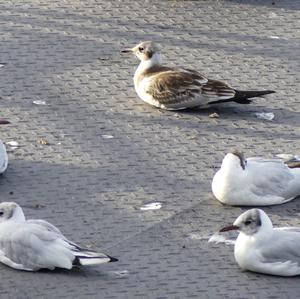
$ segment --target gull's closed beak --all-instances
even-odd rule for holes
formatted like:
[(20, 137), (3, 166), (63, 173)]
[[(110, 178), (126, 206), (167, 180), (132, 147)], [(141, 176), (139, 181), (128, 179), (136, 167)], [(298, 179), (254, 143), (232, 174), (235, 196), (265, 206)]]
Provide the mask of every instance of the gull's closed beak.
[(239, 227), (235, 225), (232, 225), (225, 227), (219, 230), (220, 233), (229, 231), (234, 230), (238, 230), (239, 228)]
[(128, 48), (126, 49), (121, 50), (121, 53), (132, 53), (133, 51), (134, 50)]

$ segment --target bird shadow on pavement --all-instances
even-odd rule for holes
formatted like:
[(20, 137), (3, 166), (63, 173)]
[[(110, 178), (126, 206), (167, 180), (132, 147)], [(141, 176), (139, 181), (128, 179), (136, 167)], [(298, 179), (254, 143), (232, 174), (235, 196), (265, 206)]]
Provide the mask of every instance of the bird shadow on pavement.
[[(245, 119), (249, 120), (250, 119), (255, 120), (255, 122), (265, 123), (267, 122), (275, 124), (286, 125), (292, 125), (294, 126), (298, 124), (300, 125), (300, 112), (294, 111), (288, 109), (282, 108), (272, 108), (252, 105), (242, 106), (234, 106), (234, 104), (230, 104), (226, 106), (214, 106), (207, 108), (200, 108), (198, 107), (175, 111), (161, 111), (163, 114), (164, 112), (168, 113), (172, 112), (182, 116), (201, 116), (216, 119), (229, 119), (229, 118), (234, 120)], [(274, 115), (274, 120), (269, 120), (258, 118), (254, 113), (270, 113), (271, 111)]]

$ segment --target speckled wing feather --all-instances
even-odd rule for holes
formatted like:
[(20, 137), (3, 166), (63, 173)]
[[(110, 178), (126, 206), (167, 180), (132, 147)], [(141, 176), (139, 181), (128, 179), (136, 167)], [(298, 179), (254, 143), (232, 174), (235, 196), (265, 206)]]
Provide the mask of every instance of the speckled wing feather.
[(190, 100), (194, 101), (194, 98), (201, 97), (203, 98), (203, 104), (199, 100), (199, 105), (208, 103), (212, 100), (222, 100), (234, 97), (235, 91), (222, 82), (211, 80), (208, 79), (196, 71), (182, 68), (178, 69), (164, 68), (162, 71), (148, 75), (149, 77), (149, 83), (146, 90), (155, 100), (162, 104), (169, 105), (187, 102)]
[(236, 91), (223, 82), (215, 80), (208, 80), (208, 82), (202, 86), (202, 94), (207, 97), (210, 98), (209, 104), (225, 101), (234, 97), (236, 93)]

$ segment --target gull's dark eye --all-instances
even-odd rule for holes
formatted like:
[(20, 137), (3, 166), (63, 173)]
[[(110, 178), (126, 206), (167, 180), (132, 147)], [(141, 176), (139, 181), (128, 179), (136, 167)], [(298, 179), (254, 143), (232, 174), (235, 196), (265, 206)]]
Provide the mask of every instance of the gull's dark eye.
[(140, 46), (139, 49), (140, 52), (144, 51), (144, 47)]
[(251, 224), (251, 220), (247, 220), (246, 222), (245, 220), (245, 225), (250, 225)]
[(2, 211), (0, 211), (0, 216), (3, 216), (4, 212)]

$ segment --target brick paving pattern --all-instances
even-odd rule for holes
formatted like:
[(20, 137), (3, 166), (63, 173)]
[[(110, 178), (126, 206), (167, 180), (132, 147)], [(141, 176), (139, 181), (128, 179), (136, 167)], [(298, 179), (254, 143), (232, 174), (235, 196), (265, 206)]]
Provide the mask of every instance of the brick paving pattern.
[[(0, 69), (1, 118), (7, 117), (12, 125), (1, 126), (1, 138), (5, 141), (18, 141), (21, 147), (9, 153), (10, 163), (6, 174), (0, 179), (1, 201), (16, 201), (23, 207), (28, 218), (43, 218), (55, 224), (71, 239), (85, 246), (99, 249), (119, 258), (120, 262), (79, 270), (30, 273), (19, 271), (0, 265), (0, 298), (242, 298), (296, 298), (299, 293), (299, 278), (281, 278), (241, 271), (233, 259), (233, 247), (223, 244), (209, 244), (206, 239), (190, 239), (189, 234), (196, 233), (204, 238), (235, 219), (244, 209), (223, 206), (212, 197), (210, 185), (212, 177), (226, 152), (234, 148), (242, 149), (247, 156), (259, 155), (271, 157), (278, 153), (299, 153), (300, 143), (300, 62), (300, 1), (276, 1), (58, 1), (54, 0), (2, 1), (0, 3), (0, 62), (8, 63)], [(134, 57), (121, 55), (120, 50), (144, 40), (153, 40), (162, 44), (164, 61), (171, 65), (179, 65), (194, 68), (211, 78), (224, 80), (232, 86), (241, 89), (273, 89), (278, 92), (244, 106), (231, 104), (219, 109), (220, 119), (207, 117), (216, 110), (191, 110), (183, 112), (161, 111), (149, 106), (138, 99), (133, 87), (132, 77), (138, 62)], [(299, 225), (300, 202), (295, 200), (285, 205), (264, 208), (276, 225)], [(140, 211), (141, 206), (154, 200), (162, 203), (162, 209), (150, 211)], [(276, 115), (272, 122), (255, 118), (254, 112), (272, 112)], [(35, 105), (33, 101), (45, 101), (47, 105)]]

